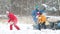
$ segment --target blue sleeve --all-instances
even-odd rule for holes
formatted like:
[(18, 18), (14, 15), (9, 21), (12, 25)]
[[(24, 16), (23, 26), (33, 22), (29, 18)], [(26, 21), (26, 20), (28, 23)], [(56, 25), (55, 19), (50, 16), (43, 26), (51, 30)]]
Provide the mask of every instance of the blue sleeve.
[(32, 14), (33, 17), (35, 15), (35, 11), (33, 9)]
[(45, 12), (45, 10), (40, 10), (40, 14), (41, 13)]

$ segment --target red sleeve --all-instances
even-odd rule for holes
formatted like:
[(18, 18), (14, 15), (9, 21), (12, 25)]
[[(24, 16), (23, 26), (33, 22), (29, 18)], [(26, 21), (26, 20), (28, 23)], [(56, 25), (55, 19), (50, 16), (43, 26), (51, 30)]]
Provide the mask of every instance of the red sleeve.
[(10, 18), (8, 21), (8, 24), (11, 20)]

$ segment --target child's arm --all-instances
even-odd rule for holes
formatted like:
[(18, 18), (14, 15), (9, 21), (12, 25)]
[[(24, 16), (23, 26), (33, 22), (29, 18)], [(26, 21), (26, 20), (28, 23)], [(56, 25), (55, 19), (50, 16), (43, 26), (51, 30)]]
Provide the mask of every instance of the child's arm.
[(11, 20), (10, 18), (8, 21), (8, 24)]
[(41, 21), (41, 17), (38, 17), (38, 23), (42, 22)]

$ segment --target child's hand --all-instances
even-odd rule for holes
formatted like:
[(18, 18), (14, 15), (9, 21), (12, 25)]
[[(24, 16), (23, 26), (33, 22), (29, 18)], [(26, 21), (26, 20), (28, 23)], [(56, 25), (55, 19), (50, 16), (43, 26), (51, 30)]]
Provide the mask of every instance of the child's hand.
[(35, 17), (38, 18), (38, 16)]

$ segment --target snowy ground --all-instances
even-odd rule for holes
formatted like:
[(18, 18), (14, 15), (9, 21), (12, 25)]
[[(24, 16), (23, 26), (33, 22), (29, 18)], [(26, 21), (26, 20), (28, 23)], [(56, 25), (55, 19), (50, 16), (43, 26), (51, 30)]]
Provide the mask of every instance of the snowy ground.
[(42, 29), (41, 31), (37, 30), (33, 30), (32, 24), (16, 24), (22, 29), (20, 30), (16, 30), (13, 26), (13, 30), (9, 30), (9, 24), (5, 23), (0, 23), (0, 34), (60, 34), (60, 30), (56, 30), (46, 29), (47, 30)]
[(20, 27), (21, 30), (16, 30), (14, 26), (12, 31), (11, 29), (10, 31), (9, 26), (8, 22), (7, 24), (6, 21), (3, 20), (5, 19), (0, 19), (0, 34), (60, 34), (60, 30), (57, 30), (45, 29), (40, 30), (42, 31), (38, 30), (33, 30), (32, 22), (33, 23), (32, 17), (27, 16), (29, 17), (25, 18), (27, 17), (23, 17), (19, 18), (20, 23), (19, 21), (17, 25)]

